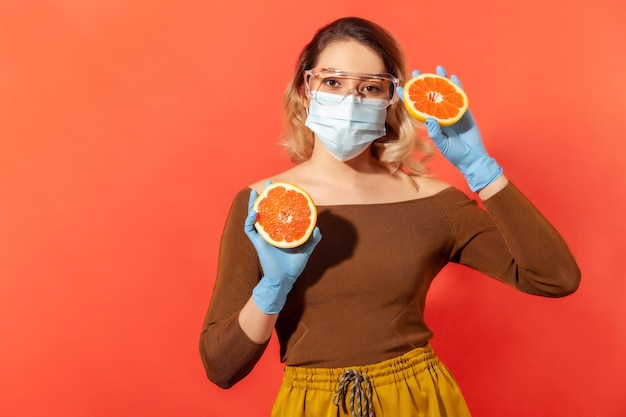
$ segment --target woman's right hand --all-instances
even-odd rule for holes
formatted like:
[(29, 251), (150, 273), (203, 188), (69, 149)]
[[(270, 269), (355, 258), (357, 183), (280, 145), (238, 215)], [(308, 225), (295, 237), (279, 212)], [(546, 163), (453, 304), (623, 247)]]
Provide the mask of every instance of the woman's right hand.
[[(288, 249), (278, 248), (265, 241), (256, 230), (254, 226), (257, 214), (253, 208), (254, 203), (258, 196), (257, 191), (251, 190), (248, 207), (248, 215), (245, 222), (244, 231), (257, 251), (263, 272), (263, 276), (253, 291), (253, 298), (260, 310), (267, 314), (278, 314), (284, 306), (288, 294), (291, 290), (293, 285), (304, 269), (313, 250), (320, 241), (322, 236), (318, 227), (316, 226), (309, 240), (299, 247)], [(264, 185), (269, 185), (269, 182)]]

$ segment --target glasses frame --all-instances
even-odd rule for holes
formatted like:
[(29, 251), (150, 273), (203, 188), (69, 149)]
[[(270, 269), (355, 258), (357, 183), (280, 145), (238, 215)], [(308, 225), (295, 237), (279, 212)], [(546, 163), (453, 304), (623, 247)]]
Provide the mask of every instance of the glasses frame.
[[(400, 79), (389, 73), (376, 74), (351, 72), (334, 69), (322, 68), (311, 68), (313, 69), (304, 70), (303, 73), (306, 94), (309, 99), (313, 99), (317, 101), (310, 87), (310, 79), (314, 76), (321, 74), (327, 75), (330, 77), (334, 76), (346, 78), (366, 79), (370, 79), (387, 81), (392, 84), (391, 96), (388, 100), (388, 104), (381, 108), (386, 108), (395, 103), (398, 99), (397, 87), (399, 87)], [(351, 94), (353, 90), (351, 90), (343, 96), (344, 98)]]

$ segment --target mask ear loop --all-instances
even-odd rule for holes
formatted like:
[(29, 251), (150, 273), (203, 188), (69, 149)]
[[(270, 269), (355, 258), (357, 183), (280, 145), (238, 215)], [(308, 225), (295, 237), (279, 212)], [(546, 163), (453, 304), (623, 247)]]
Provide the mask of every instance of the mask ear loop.
[(302, 99), (305, 109), (307, 117), (308, 117), (312, 99), (310, 94), (307, 93), (303, 99)]
[[(305, 95), (305, 100), (303, 97), (303, 105), (304, 105), (307, 117), (308, 117), (309, 113), (310, 104), (312, 99), (309, 83), (311, 75), (312, 74), (307, 74), (306, 70), (303, 74), (304, 81)], [(308, 101), (308, 105), (305, 105), (304, 100)]]

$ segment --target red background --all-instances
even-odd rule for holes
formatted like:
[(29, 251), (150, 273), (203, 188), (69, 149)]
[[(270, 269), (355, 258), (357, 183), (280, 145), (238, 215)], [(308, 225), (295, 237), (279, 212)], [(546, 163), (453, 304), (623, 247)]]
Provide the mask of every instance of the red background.
[[(225, 392), (206, 381), (197, 351), (200, 327), (214, 281), (219, 237), (232, 196), (241, 188), (290, 165), (276, 144), (281, 128), (281, 97), (300, 49), (318, 27), (340, 16), (357, 15), (375, 20), (391, 30), (402, 43), (412, 67), (431, 72), (440, 63), (460, 75), (489, 150), (512, 179), (562, 232), (584, 271), (580, 290), (570, 298), (551, 300), (527, 296), (461, 267), (448, 267), (431, 292), (426, 318), (436, 334), (433, 344), (455, 374), (476, 417), (520, 416), (617, 417), (626, 415), (626, 308), (626, 281), (621, 267), (626, 229), (624, 215), (626, 75), (626, 8), (622, 0), (504, 2), (500, 0), (450, 1), (440, 4), (399, 0), (384, 4), (353, 0), (208, 2), (204, 0), (152, 1), (142, 0), (46, 1), (26, 0), (0, 3), (0, 416), (181, 416), (267, 416), (280, 381), (281, 367), (274, 342), (250, 377)], [(439, 176), (466, 190), (463, 180), (445, 161), (436, 157), (431, 168)]]

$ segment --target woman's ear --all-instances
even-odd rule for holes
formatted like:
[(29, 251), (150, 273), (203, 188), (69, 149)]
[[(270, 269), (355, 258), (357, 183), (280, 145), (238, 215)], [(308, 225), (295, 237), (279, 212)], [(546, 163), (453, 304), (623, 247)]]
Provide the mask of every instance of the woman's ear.
[(310, 104), (309, 97), (308, 97), (304, 88), (301, 88), (298, 93), (300, 101), (305, 108), (308, 109)]
[(305, 95), (300, 95), (299, 98), (300, 98), (300, 102), (304, 108), (307, 114), (308, 114), (310, 102), (309, 98)]

